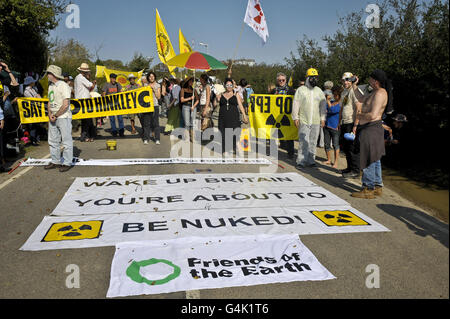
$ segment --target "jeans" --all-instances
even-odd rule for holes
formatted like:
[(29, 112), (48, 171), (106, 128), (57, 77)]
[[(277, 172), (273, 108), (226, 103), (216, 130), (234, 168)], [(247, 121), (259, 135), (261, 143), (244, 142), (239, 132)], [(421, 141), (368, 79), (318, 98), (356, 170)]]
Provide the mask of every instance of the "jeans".
[(325, 151), (328, 152), (331, 150), (331, 142), (333, 145), (333, 147), (336, 151), (340, 149), (339, 142), (339, 131), (326, 127), (323, 128), (324, 137), (324, 141)]
[(122, 115), (119, 115), (115, 116), (109, 116), (111, 127), (112, 132), (117, 132), (116, 122), (115, 120), (117, 116), (118, 126), (119, 124), (119, 130), (123, 130), (124, 128), (123, 116)]
[(383, 186), (382, 177), (382, 171), (381, 162), (379, 159), (378, 161), (371, 163), (367, 168), (363, 169), (362, 181), (363, 187), (367, 187), (369, 189), (374, 189), (376, 185), (377, 186)]
[(307, 125), (300, 122), (299, 131), (299, 146), (297, 159), (296, 163), (299, 165), (308, 166), (315, 164), (316, 147), (319, 133), (320, 129), (320, 124)]
[(182, 116), (185, 124), (185, 128), (189, 130), (193, 129), (195, 125), (196, 120), (197, 108), (196, 108), (193, 110), (191, 110), (191, 105), (186, 105), (186, 104), (182, 106)]
[(51, 158), (51, 162), (55, 164), (61, 164), (61, 145), (63, 148), (63, 165), (70, 166), (72, 165), (73, 157), (73, 151), (72, 128), (72, 118), (59, 118), (54, 122), (49, 122), (48, 133), (48, 142), (50, 149)]

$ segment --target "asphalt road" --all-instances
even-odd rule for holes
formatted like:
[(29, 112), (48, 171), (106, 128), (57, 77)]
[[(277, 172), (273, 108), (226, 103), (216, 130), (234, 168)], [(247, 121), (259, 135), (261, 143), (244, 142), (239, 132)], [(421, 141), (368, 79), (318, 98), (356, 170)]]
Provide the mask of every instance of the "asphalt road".
[[(383, 233), (364, 233), (313, 235), (301, 236), (302, 241), (337, 279), (324, 281), (298, 282), (228, 288), (132, 297), (154, 299), (182, 299), (189, 298), (212, 299), (324, 299), (360, 299), (449, 298), (449, 238), (448, 225), (441, 222), (422, 209), (385, 187), (382, 197), (373, 200), (355, 199), (350, 196), (351, 191), (359, 189), (359, 180), (344, 180), (336, 170), (321, 164), (325, 159), (323, 148), (318, 150), (319, 168), (305, 170), (301, 174), (345, 200), (358, 210), (364, 213), (392, 231)], [(197, 168), (210, 168), (213, 173), (240, 172), (258, 172), (258, 165), (201, 165), (138, 165), (111, 167), (76, 167), (63, 174), (56, 170), (46, 171), (41, 167), (20, 167), (10, 174), (0, 174), (1, 213), (0, 218), (0, 298), (15, 299), (104, 299), (109, 285), (111, 264), (115, 247), (54, 250), (32, 252), (19, 250), (44, 217), (54, 209), (76, 177), (169, 174), (191, 173)], [(134, 158), (169, 157), (170, 143), (168, 136), (161, 136), (161, 145), (144, 145), (140, 139), (127, 131), (125, 137), (118, 140), (118, 150), (107, 152), (105, 143), (110, 137), (108, 133), (101, 129), (103, 137), (91, 143), (74, 142), (76, 155), (82, 158)], [(80, 288), (66, 288), (66, 267), (72, 264), (78, 265), (80, 272)], [(370, 265), (377, 265), (380, 273), (380, 288), (368, 288), (365, 281), (371, 273), (365, 270)], [(49, 155), (47, 142), (42, 142), (40, 146), (29, 148), (27, 155), (36, 158), (43, 158)], [(284, 168), (279, 167), (277, 172), (298, 172), (284, 152), (280, 150), (280, 163)], [(346, 159), (341, 159), (342, 166)]]

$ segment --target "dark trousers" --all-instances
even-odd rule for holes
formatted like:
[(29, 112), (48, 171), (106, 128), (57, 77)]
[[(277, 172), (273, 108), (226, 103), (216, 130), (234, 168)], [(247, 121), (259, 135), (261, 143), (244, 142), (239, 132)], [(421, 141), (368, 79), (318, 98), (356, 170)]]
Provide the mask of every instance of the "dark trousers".
[(359, 150), (356, 146), (354, 141), (350, 141), (343, 138), (344, 134), (352, 132), (353, 128), (353, 123), (347, 124), (341, 124), (341, 147), (346, 157), (347, 163), (347, 169), (351, 171), (359, 173), (360, 169), (360, 161)]
[(142, 138), (145, 142), (145, 140), (149, 141), (151, 136), (151, 121), (152, 119), (151, 114), (153, 113), (142, 113), (137, 115), (140, 121), (143, 132), (142, 134)]
[(95, 126), (92, 118), (88, 118), (86, 119), (82, 119), (81, 122), (81, 138), (82, 140), (88, 138), (95, 138), (96, 136), (96, 126)]
[(149, 112), (151, 120), (150, 121), (150, 129), (154, 131), (155, 139), (156, 140), (160, 140), (160, 134), (159, 115), (159, 107), (160, 106), (156, 105), (154, 107), (154, 112), (150, 113)]

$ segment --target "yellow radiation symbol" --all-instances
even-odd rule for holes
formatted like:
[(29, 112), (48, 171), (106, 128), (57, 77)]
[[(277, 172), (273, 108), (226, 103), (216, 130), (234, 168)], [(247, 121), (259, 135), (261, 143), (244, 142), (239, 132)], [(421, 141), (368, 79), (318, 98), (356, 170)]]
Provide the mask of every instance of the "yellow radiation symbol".
[(310, 212), (325, 224), (325, 225), (330, 226), (354, 226), (371, 225), (350, 211), (346, 210), (327, 210), (325, 211), (312, 211)]
[(100, 235), (101, 229), (103, 224), (103, 220), (95, 220), (91, 221), (76, 222), (78, 221), (71, 222), (53, 223), (42, 240), (42, 242), (62, 241), (69, 240), (91, 239), (98, 238)]

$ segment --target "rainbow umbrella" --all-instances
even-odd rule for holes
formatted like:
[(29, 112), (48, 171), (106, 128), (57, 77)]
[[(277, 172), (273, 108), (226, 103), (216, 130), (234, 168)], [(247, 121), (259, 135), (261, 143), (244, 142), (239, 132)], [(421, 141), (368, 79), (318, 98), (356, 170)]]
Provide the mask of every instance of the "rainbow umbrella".
[[(213, 57), (209, 55), (200, 52), (194, 51), (183, 53), (174, 57), (166, 62), (166, 66), (175, 66), (181, 68), (185, 68), (193, 70), (194, 82), (195, 84), (195, 70), (210, 70), (227, 69), (228, 67)], [(194, 104), (194, 100), (192, 100), (192, 105)]]
[(210, 70), (227, 69), (227, 66), (222, 63), (213, 57), (209, 55), (200, 52), (194, 51), (190, 51), (192, 52), (188, 52), (180, 54), (167, 61), (166, 64), (169, 66), (173, 66), (190, 69), (195, 71), (196, 70)]

